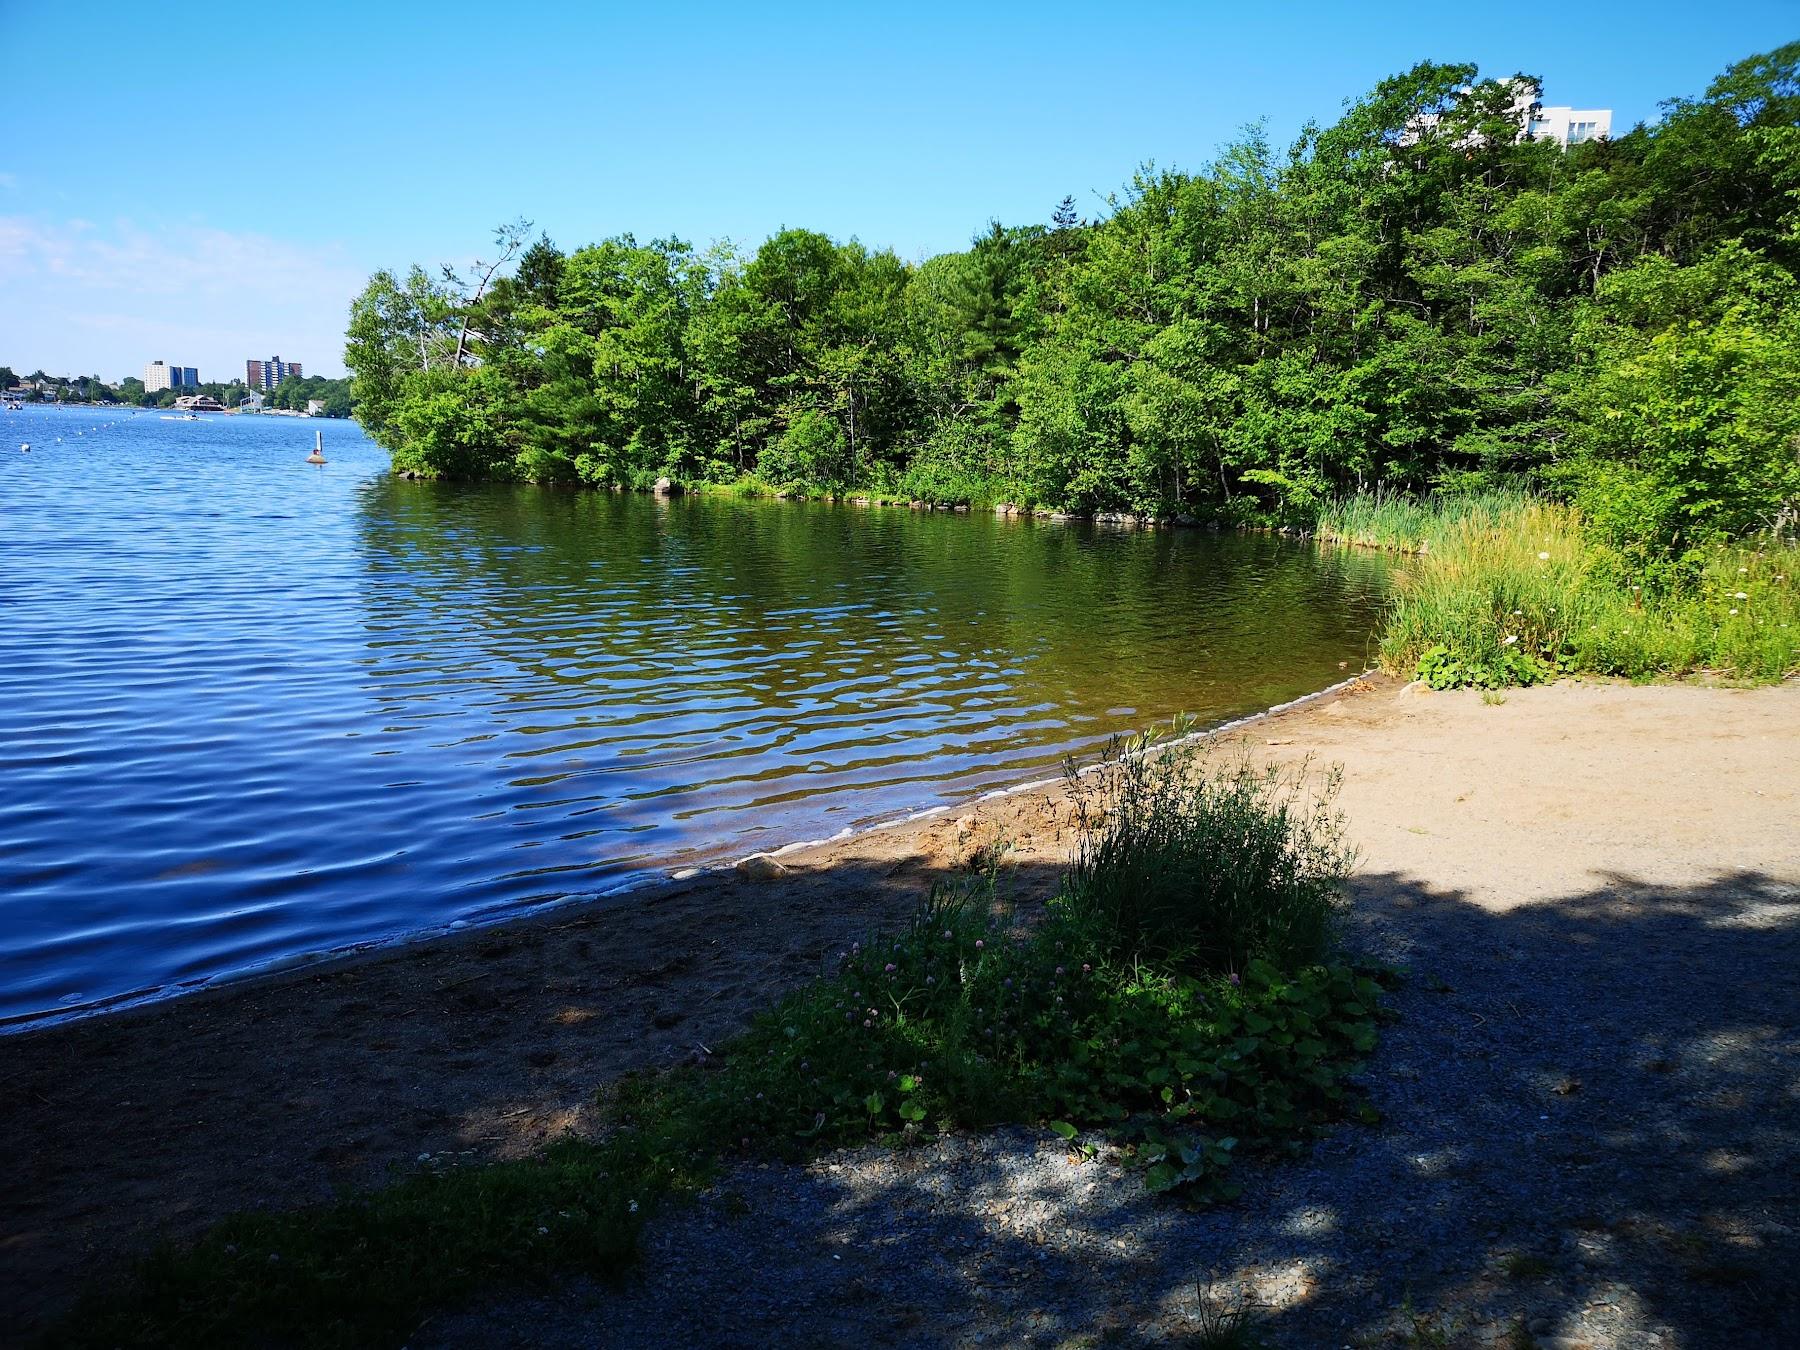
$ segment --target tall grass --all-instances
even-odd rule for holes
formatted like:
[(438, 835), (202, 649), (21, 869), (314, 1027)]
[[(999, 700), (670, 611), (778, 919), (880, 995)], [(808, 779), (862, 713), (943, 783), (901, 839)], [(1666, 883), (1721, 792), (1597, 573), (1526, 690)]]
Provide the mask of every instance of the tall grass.
[(1460, 499), (1344, 508), (1341, 519), (1399, 522), (1429, 547), (1396, 581), (1381, 641), (1383, 663), (1399, 673), (1422, 673), (1438, 684), (1514, 685), (1573, 671), (1644, 679), (1708, 673), (1751, 682), (1778, 679), (1800, 668), (1800, 552), (1781, 543), (1715, 547), (1693, 581), (1661, 593), (1622, 578), (1611, 561), (1589, 542), (1573, 507), (1519, 494), (1508, 503), (1493, 499), (1472, 508)]
[(1408, 553), (1428, 553), (1442, 547), (1447, 534), (1465, 526), (1496, 528), (1535, 500), (1523, 487), (1497, 487), (1480, 491), (1435, 497), (1422, 497), (1379, 489), (1337, 499), (1321, 509), (1316, 527), (1318, 537), (1326, 542)]
[(1309, 785), (1304, 769), (1297, 775), (1240, 761), (1222, 768), (1209, 764), (1193, 747), (1178, 745), (1152, 755), (1142, 739), (1109, 755), (1096, 773), (1068, 780), (1082, 826), (1082, 841), (1067, 883), (1065, 903), (1070, 913), (1110, 937), (1123, 957), (1148, 957), (1180, 969), (1216, 975), (1240, 970), (1258, 956), (1289, 969), (1322, 959), (1330, 936), (1332, 914), (1353, 856), (1332, 805), (1339, 784), (1336, 771)]

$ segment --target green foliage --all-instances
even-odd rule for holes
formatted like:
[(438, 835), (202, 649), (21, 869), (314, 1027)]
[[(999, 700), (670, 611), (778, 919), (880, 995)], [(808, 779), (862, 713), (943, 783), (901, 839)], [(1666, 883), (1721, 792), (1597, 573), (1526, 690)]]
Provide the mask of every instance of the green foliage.
[(847, 439), (838, 424), (826, 414), (816, 409), (805, 409), (792, 418), (780, 438), (764, 452), (759, 462), (759, 473), (770, 481), (785, 485), (842, 487), (847, 483), (849, 467)]
[(421, 1170), (374, 1192), (291, 1214), (248, 1214), (226, 1221), (185, 1249), (165, 1248), (151, 1257), (123, 1289), (95, 1291), (47, 1341), (50, 1346), (90, 1347), (282, 1344), (340, 1347), (404, 1344), (423, 1310), (488, 1283), (556, 1267), (611, 1272), (628, 1259), (655, 1199), (692, 1178), (672, 1175), (638, 1136), (628, 1134), (610, 1145), (559, 1144), (533, 1160)]
[(1417, 677), (1436, 690), (1469, 686), (1491, 691), (1504, 687), (1529, 686), (1555, 677), (1557, 665), (1541, 656), (1504, 644), (1491, 652), (1459, 655), (1442, 643), (1433, 646), (1420, 656), (1415, 669)]
[(1196, 974), (1225, 975), (1242, 969), (1259, 956), (1290, 969), (1324, 957), (1333, 907), (1353, 854), (1342, 842), (1340, 818), (1331, 810), (1339, 780), (1330, 773), (1309, 792), (1305, 779), (1241, 762), (1221, 768), (1206, 763), (1191, 746), (1176, 745), (1151, 755), (1152, 743), (1143, 738), (1110, 754), (1092, 773), (1069, 775), (1069, 792), (1083, 827), (1082, 843), (1065, 892), (1070, 910), (1114, 935), (1127, 955)]
[[(1329, 905), (1346, 856), (1329, 816), (1293, 810), (1294, 792), (1239, 769), (1214, 776), (1190, 757), (1174, 753), (1122, 763), (1087, 801), (1126, 825), (1091, 823), (1070, 894), (1030, 921), (996, 902), (992, 879), (934, 897), (905, 929), (852, 946), (833, 973), (790, 993), (704, 1065), (626, 1080), (604, 1096), (612, 1129), (601, 1142), (563, 1141), (535, 1160), (418, 1171), (370, 1194), (292, 1213), (234, 1218), (187, 1247), (161, 1251), (126, 1285), (93, 1293), (51, 1342), (71, 1346), (236, 1344), (399, 1345), (429, 1309), (490, 1283), (562, 1268), (612, 1273), (631, 1257), (639, 1227), (658, 1203), (702, 1185), (725, 1159), (803, 1157), (833, 1146), (879, 1140), (907, 1143), (949, 1127), (1040, 1120), (1080, 1158), (1110, 1140), (1147, 1189), (1222, 1201), (1238, 1194), (1230, 1163), (1245, 1151), (1291, 1149), (1328, 1121), (1375, 1118), (1346, 1077), (1375, 1042), (1382, 986), (1377, 973), (1313, 962), (1326, 948), (1325, 932), (1248, 913), (1257, 902), (1277, 911)], [(1096, 832), (1141, 839), (1153, 824), (1199, 894), (1187, 903), (1169, 886), (1146, 919), (1096, 901), (1124, 890), (1108, 868), (1138, 869), (1142, 856), (1103, 847)], [(1222, 889), (1197, 874), (1199, 859), (1229, 860), (1237, 875)]]
[(1607, 542), (1594, 542), (1575, 509), (1546, 500), (1517, 495), (1510, 504), (1490, 498), (1489, 509), (1470, 510), (1465, 500), (1425, 500), (1400, 509), (1381, 504), (1345, 505), (1341, 520), (1404, 519), (1410, 535), (1432, 540), (1425, 553), (1399, 576), (1382, 635), (1382, 657), (1390, 669), (1414, 674), (1436, 688), (1528, 685), (1573, 672), (1640, 678), (1712, 673), (1741, 680), (1776, 680), (1800, 668), (1800, 549), (1768, 538), (1753, 547), (1720, 543), (1687, 553), (1677, 579), (1664, 567), (1631, 574)]
[(969, 420), (955, 420), (935, 429), (926, 444), (914, 455), (898, 482), (898, 494), (910, 500), (921, 500), (937, 505), (987, 504), (999, 478), (1000, 456), (989, 429)]
[(506, 438), (502, 402), (505, 392), (498, 378), (488, 371), (434, 370), (407, 374), (402, 383), (404, 394), (392, 423), (400, 444), (394, 455), (394, 468), (449, 478), (473, 479), (511, 477), (516, 465)]
[(788, 997), (733, 1046), (726, 1064), (647, 1081), (634, 1090), (632, 1115), (696, 1120), (701, 1135), (790, 1157), (883, 1135), (906, 1140), (937, 1129), (1043, 1119), (1066, 1141), (1097, 1129), (1126, 1151), (1152, 1190), (1187, 1188), (1203, 1198), (1234, 1195), (1227, 1166), (1239, 1147), (1278, 1145), (1325, 1121), (1361, 1112), (1343, 1079), (1348, 1065), (1372, 1047), (1380, 988), (1371, 974), (1316, 963), (1329, 951), (1329, 921), (1350, 856), (1330, 808), (1334, 777), (1309, 796), (1297, 784), (1239, 766), (1218, 772), (1179, 745), (1154, 755), (1143, 741), (1120, 749), (1077, 786), (1083, 844), (1063, 895), (1032, 925), (995, 903), (990, 887), (938, 894), (907, 928), (844, 952), (838, 973)]
[[(409, 402), (467, 397), (498, 438), (480, 470), (499, 476), (639, 484), (662, 474), (714, 484), (746, 476), (811, 492), (871, 491), (946, 503), (1006, 500), (1065, 511), (1307, 524), (1347, 495), (1489, 488), (1524, 476), (1573, 497), (1627, 569), (1693, 573), (1692, 551), (1773, 524), (1792, 530), (1800, 496), (1793, 383), (1800, 366), (1793, 271), (1800, 260), (1800, 43), (1734, 64), (1697, 99), (1674, 100), (1658, 124), (1568, 150), (1524, 136), (1516, 80), (1480, 80), (1474, 66), (1425, 63), (1380, 83), (1329, 127), (1308, 127), (1284, 155), (1255, 127), (1196, 174), (1142, 167), (1093, 223), (1060, 206), (1049, 227), (989, 225), (965, 249), (916, 264), (806, 230), (782, 230), (750, 254), (621, 236), (565, 255), (542, 239), (490, 284), (379, 272), (353, 307), (347, 357), (365, 425), (412, 466), (444, 455), (407, 453), (412, 436), (442, 430), (447, 410), (402, 420)], [(498, 371), (502, 392), (415, 377)]]
[[(1624, 568), (1672, 577), (1682, 564), (1694, 561), (1707, 545), (1800, 521), (1800, 406), (1792, 396), (1800, 381), (1800, 321), (1790, 304), (1800, 298), (1791, 282), (1768, 280), (1766, 289), (1779, 295), (1728, 298), (1724, 313), (1672, 318), (1651, 328), (1621, 325), (1596, 337), (1602, 355), (1591, 378), (1572, 395), (1572, 405), (1583, 414), (1579, 434), (1584, 453), (1568, 461), (1559, 472), (1599, 538), (1616, 551)], [(1660, 263), (1637, 268), (1670, 288), (1681, 283)]]
[(323, 415), (331, 417), (349, 417), (354, 409), (350, 380), (312, 376), (304, 377), (288, 376), (272, 391), (267, 400), (268, 406), (305, 412), (310, 401), (317, 400), (324, 404)]

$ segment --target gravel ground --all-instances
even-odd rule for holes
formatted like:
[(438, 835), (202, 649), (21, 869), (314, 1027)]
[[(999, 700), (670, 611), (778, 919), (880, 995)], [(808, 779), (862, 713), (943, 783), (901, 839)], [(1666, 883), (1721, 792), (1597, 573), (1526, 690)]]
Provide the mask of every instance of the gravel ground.
[[(412, 1338), (414, 1346), (1086, 1345), (1184, 1343), (1223, 1310), (1249, 1306), (1260, 1340), (1272, 1346), (1447, 1345), (1736, 1347), (1800, 1345), (1800, 879), (1792, 832), (1762, 851), (1769, 868), (1666, 881), (1696, 849), (1668, 851), (1631, 872), (1590, 870), (1584, 888), (1544, 895), (1525, 833), (1504, 843), (1520, 851), (1517, 894), (1426, 884), (1403, 870), (1366, 870), (1354, 883), (1350, 943), (1410, 971), (1390, 1005), (1400, 1014), (1362, 1075), (1385, 1122), (1332, 1130), (1299, 1161), (1244, 1164), (1245, 1196), (1227, 1207), (1196, 1211), (1151, 1196), (1105, 1160), (1075, 1164), (1059, 1142), (1034, 1129), (948, 1139), (911, 1153), (861, 1148), (802, 1166), (739, 1169), (697, 1203), (653, 1223), (641, 1267), (619, 1288), (578, 1281), (433, 1318)], [(1616, 832), (1611, 852), (1630, 856), (1634, 831), (1674, 838), (1677, 825), (1651, 817)], [(1568, 827), (1543, 819), (1544, 848), (1558, 855)], [(1581, 746), (1562, 768), (1579, 779)]]

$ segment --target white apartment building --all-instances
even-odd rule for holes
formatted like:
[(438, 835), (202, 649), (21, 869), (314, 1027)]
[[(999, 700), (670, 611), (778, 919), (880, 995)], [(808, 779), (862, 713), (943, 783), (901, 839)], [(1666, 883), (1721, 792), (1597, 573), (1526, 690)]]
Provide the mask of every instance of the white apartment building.
[(197, 368), (169, 365), (161, 360), (155, 360), (145, 366), (143, 380), (146, 393), (152, 393), (172, 388), (187, 387), (198, 387), (199, 383)]
[(1531, 139), (1553, 141), (1565, 147), (1611, 136), (1612, 111), (1608, 109), (1577, 109), (1566, 106), (1539, 106), (1529, 110), (1526, 132)]
[[(1611, 136), (1612, 113), (1611, 109), (1577, 109), (1566, 105), (1546, 106), (1540, 103), (1541, 89), (1531, 82), (1515, 81), (1513, 85), (1514, 96), (1511, 111), (1520, 128), (1515, 140), (1542, 140), (1565, 147)], [(1412, 145), (1428, 135), (1441, 119), (1437, 113), (1423, 113), (1412, 119), (1399, 137), (1399, 144)]]

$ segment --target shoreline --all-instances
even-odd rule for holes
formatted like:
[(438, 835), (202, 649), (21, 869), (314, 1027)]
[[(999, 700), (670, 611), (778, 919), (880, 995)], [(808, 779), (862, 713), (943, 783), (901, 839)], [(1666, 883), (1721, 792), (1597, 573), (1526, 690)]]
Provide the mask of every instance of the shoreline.
[[(781, 859), (950, 815), (962, 816), (986, 803), (1058, 787), (1061, 777), (1036, 779), (991, 790), (971, 798), (906, 812), (859, 827), (848, 827), (828, 837), (792, 841), (720, 862), (673, 868), (641, 868), (602, 889), (573, 891), (516, 911), (496, 911), (491, 919), (460, 919), (342, 947), (279, 957), (187, 985), (118, 994), (89, 1005), (0, 1019), (0, 1047), (11, 1040), (103, 1018), (117, 1017), (263, 981), (313, 974), (327, 974), (365, 961), (404, 954), (409, 949), (474, 933), (490, 934), (589, 907), (604, 909), (608, 901), (645, 898), (710, 877), (731, 876), (758, 859)], [(1297, 698), (1174, 738), (1167, 744), (1187, 744), (1221, 736), (1345, 691), (1362, 682), (1384, 677), (1373, 668)], [(1085, 776), (1095, 767), (1089, 764), (1078, 771)]]
[(1293, 525), (1231, 521), (1225, 518), (1187, 515), (1159, 516), (1122, 511), (1069, 511), (1021, 506), (1009, 501), (940, 502), (893, 497), (863, 489), (842, 492), (776, 487), (759, 483), (747, 486), (741, 481), (722, 483), (701, 481), (642, 488), (615, 483), (557, 480), (511, 480), (492, 478), (465, 478), (390, 467), (389, 476), (407, 481), (470, 486), (526, 486), (544, 490), (656, 497), (665, 500), (686, 497), (857, 507), (864, 509), (906, 510), (928, 514), (991, 515), (998, 519), (1120, 527), (1134, 529), (1195, 529), (1213, 533), (1277, 535), (1297, 542), (1310, 541), (1406, 553), (1411, 552), (1322, 536), (1319, 532)]
[[(910, 917), (932, 886), (968, 875), (971, 862), (1005, 844), (1002, 886), (1023, 907), (1053, 895), (1076, 834), (1059, 787), (1026, 786), (1001, 797), (783, 856), (781, 874), (758, 880), (725, 871), (670, 882), (620, 905), (572, 906), (0, 1038), (0, 1122), (13, 1146), (0, 1164), (0, 1297), (25, 1329), (54, 1317), (86, 1279), (112, 1272), (158, 1240), (191, 1236), (233, 1211), (297, 1206), (372, 1185), (423, 1157), (470, 1161), (528, 1155), (560, 1135), (597, 1129), (596, 1088), (623, 1074), (702, 1058), (783, 991), (829, 968), (853, 940)], [(1350, 890), (1354, 912), (1398, 903), (1407, 923), (1445, 912), (1506, 916), (1574, 902), (1632, 907), (1643, 890), (1754, 872), (1800, 897), (1800, 682), (1746, 690), (1573, 681), (1513, 693), (1505, 706), (1486, 706), (1475, 691), (1431, 694), (1379, 675), (1209, 734), (1223, 753), (1345, 767), (1342, 807), (1363, 861)]]

